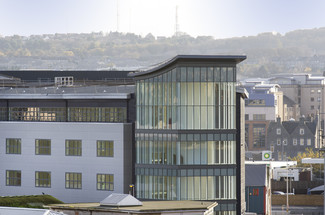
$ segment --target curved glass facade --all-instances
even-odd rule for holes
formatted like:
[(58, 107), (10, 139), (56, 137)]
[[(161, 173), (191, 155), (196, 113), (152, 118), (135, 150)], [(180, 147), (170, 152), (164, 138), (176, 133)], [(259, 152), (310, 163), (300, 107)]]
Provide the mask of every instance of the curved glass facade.
[(235, 136), (232, 134), (225, 134), (221, 135), (217, 134), (185, 134), (179, 135), (157, 134), (142, 134), (137, 136), (136, 146), (137, 164), (154, 164), (177, 165), (213, 165), (236, 164), (236, 147)]
[[(135, 167), (136, 183), (136, 197), (143, 199), (172, 200), (218, 200), (218, 204), (236, 205), (237, 183), (236, 170), (237, 166), (236, 149), (236, 63), (220, 64), (215, 62), (209, 66), (203, 62), (196, 63), (192, 61), (189, 65), (182, 63), (168, 69), (163, 69), (140, 76), (136, 82), (137, 119), (136, 126), (136, 163)], [(230, 215), (235, 211), (231, 209)]]
[(235, 67), (178, 67), (157, 76), (143, 80), (137, 81), (137, 129), (170, 129), (185, 130), (208, 129), (235, 129), (235, 90), (236, 88)]

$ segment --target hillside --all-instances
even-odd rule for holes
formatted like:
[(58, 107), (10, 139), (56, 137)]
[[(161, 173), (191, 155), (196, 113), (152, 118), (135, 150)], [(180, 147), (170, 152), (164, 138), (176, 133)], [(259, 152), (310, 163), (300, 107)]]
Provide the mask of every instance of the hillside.
[(224, 39), (215, 39), (209, 36), (200, 36), (195, 38), (188, 35), (184, 35), (177, 37), (155, 37), (150, 34), (144, 37), (129, 33), (125, 34), (114, 32), (107, 34), (100, 33), (80, 34), (70, 34), (36, 35), (28, 37), (17, 36), (0, 37), (0, 70), (33, 69), (121, 69), (133, 69), (152, 65), (170, 58), (178, 54), (246, 54), (248, 59), (239, 65), (239, 78), (256, 77), (267, 77), (276, 73), (294, 73), (307, 72), (320, 75), (325, 71), (325, 28), (302, 30), (293, 31), (283, 35), (271, 33), (264, 33), (254, 36)]

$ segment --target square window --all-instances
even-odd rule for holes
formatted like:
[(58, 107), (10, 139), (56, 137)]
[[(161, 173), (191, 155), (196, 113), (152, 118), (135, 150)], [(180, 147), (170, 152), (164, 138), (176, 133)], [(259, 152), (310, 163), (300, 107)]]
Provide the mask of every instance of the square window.
[(311, 139), (307, 139), (307, 145), (310, 146), (311, 146)]
[(97, 190), (113, 191), (114, 189), (114, 175), (112, 174), (97, 174)]
[(82, 187), (82, 174), (80, 173), (65, 173), (65, 188), (68, 189), (81, 189)]
[(299, 131), (300, 135), (304, 135), (304, 129), (302, 128), (300, 128), (300, 133)]
[(103, 140), (97, 140), (97, 156), (100, 157), (113, 157), (114, 155), (114, 143), (113, 141)]
[(293, 145), (297, 145), (297, 139), (293, 139)]
[(21, 139), (13, 138), (7, 138), (6, 141), (6, 154), (21, 154)]
[(49, 187), (47, 188), (51, 187), (51, 172), (46, 172), (36, 171), (35, 174), (35, 186), (38, 187)]
[(278, 134), (276, 135), (281, 135), (281, 128), (277, 128), (276, 133)]
[(300, 139), (300, 145), (303, 146), (304, 144), (304, 139)]
[(277, 139), (277, 145), (281, 145), (281, 139)]
[(274, 152), (274, 145), (271, 145), (270, 147), (270, 151), (273, 152)]
[(81, 156), (82, 154), (82, 141), (80, 140), (66, 140), (65, 143), (65, 152), (66, 156)]
[(51, 155), (51, 140), (47, 139), (36, 139), (35, 142), (35, 154), (38, 155)]
[(311, 102), (313, 102), (314, 101), (314, 97), (311, 97)]
[(283, 141), (283, 145), (287, 145), (287, 139), (284, 139)]
[(21, 186), (21, 171), (17, 170), (6, 170), (6, 186)]

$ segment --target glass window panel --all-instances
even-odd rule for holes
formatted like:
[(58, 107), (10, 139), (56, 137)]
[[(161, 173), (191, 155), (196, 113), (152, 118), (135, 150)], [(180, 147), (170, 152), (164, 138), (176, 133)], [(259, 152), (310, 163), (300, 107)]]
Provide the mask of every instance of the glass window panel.
[(21, 171), (19, 170), (6, 170), (6, 186), (21, 186)]
[(200, 87), (201, 89), (200, 84), (201, 83), (194, 83), (194, 105), (200, 105), (200, 94), (201, 94), (200, 92)]
[(187, 80), (188, 82), (192, 82), (194, 79), (193, 67), (187, 67)]
[(194, 145), (194, 164), (200, 164), (201, 157), (200, 146), (200, 142), (192, 142), (194, 143), (193, 147)]
[(65, 141), (66, 145), (65, 143), (66, 148), (65, 152), (66, 156), (81, 156), (82, 154), (82, 141), (80, 140), (67, 140)]
[(187, 74), (186, 67), (181, 67), (181, 80), (182, 82), (186, 82), (187, 81), (187, 77), (185, 76), (187, 75), (186, 72)]
[(188, 141), (190, 142), (187, 142), (188, 152), (188, 160), (187, 164), (189, 165), (194, 164), (194, 146), (192, 141)]
[(81, 182), (82, 178), (81, 173), (65, 173), (66, 189), (81, 189), (82, 187), (82, 180)]
[(207, 164), (207, 160), (208, 154), (207, 150), (208, 148), (207, 143), (206, 141), (202, 141), (201, 144), (201, 164)]
[(228, 67), (227, 70), (227, 80), (228, 82), (232, 82), (235, 81), (234, 78), (233, 67)]
[(194, 70), (194, 82), (200, 82), (200, 75), (201, 77), (200, 72), (200, 68), (199, 67), (195, 67)]
[(6, 141), (6, 154), (21, 154), (21, 139), (17, 138), (7, 138)]
[(207, 178), (205, 175), (203, 178), (203, 176), (199, 179), (201, 180), (201, 184), (200, 188), (201, 190), (201, 194), (200, 192), (201, 198), (199, 199), (203, 200), (207, 200), (207, 195), (208, 191), (207, 190), (212, 188), (208, 188), (207, 185)]
[(219, 73), (221, 72), (220, 69), (221, 71), (220, 67), (215, 67), (214, 70), (214, 81), (216, 82), (220, 82), (221, 78), (221, 74)]
[(201, 67), (201, 82), (207, 82), (207, 68), (205, 67)]
[(227, 68), (226, 67), (222, 67), (221, 70), (221, 82), (226, 82), (227, 80)]

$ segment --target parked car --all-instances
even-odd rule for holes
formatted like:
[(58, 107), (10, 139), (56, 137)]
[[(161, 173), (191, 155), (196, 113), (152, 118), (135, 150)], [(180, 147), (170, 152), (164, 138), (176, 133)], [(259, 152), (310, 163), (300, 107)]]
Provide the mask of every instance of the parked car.
[(273, 195), (285, 195), (285, 193), (281, 191), (275, 191), (274, 190)]

